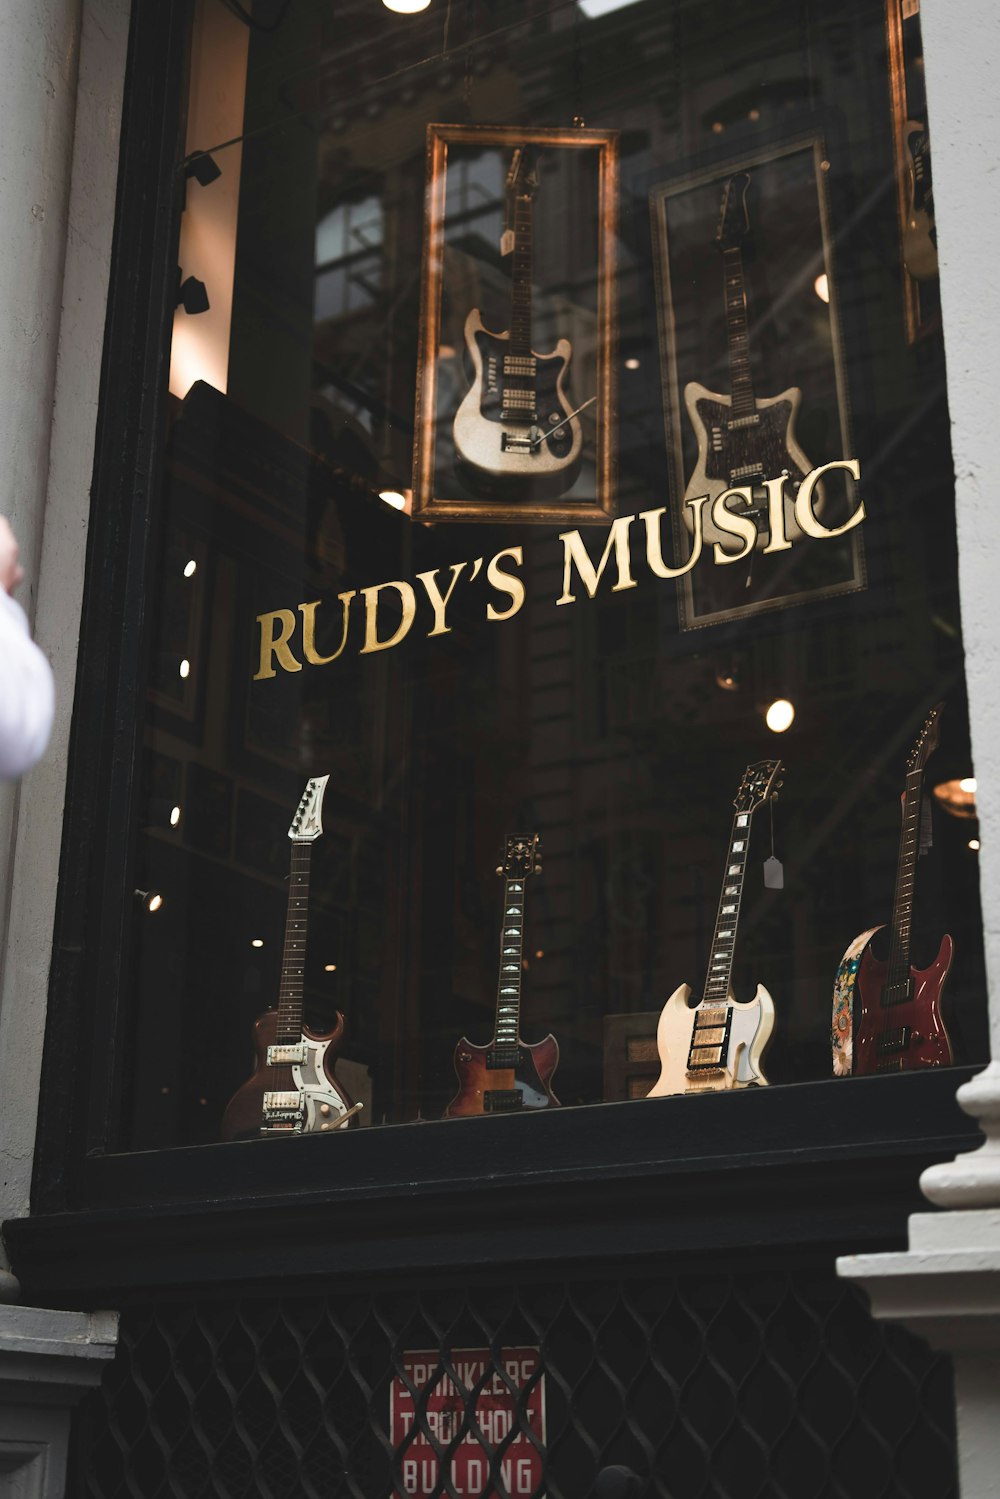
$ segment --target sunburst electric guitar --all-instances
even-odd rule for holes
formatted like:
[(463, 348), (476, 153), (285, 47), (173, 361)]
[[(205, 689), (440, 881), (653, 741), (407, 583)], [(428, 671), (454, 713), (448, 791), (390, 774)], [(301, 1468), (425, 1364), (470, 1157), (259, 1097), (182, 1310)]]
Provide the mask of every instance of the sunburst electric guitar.
[(675, 990), (660, 1013), (656, 1040), (662, 1072), (648, 1097), (716, 1091), (768, 1084), (761, 1063), (773, 1029), (774, 1008), (771, 996), (763, 985), (759, 985), (752, 1001), (737, 1003), (730, 984), (753, 813), (778, 791), (781, 761), (769, 760), (747, 766), (734, 804), (735, 815), (729, 840), (716, 925), (702, 997), (692, 1006), (692, 988), (684, 983)]
[[(758, 548), (766, 545), (770, 533), (760, 520), (766, 512), (765, 481), (787, 475), (784, 493), (784, 523), (787, 540), (795, 543), (802, 535), (793, 515), (796, 488), (812, 466), (795, 439), (794, 425), (803, 393), (794, 386), (773, 397), (759, 397), (755, 394), (750, 351), (750, 337), (742, 247), (751, 233), (746, 199), (751, 175), (745, 171), (734, 174), (725, 184), (716, 239), (724, 263), (724, 297), (731, 394), (711, 391), (696, 381), (684, 387), (684, 401), (698, 444), (696, 465), (686, 489), (682, 513), (688, 530), (694, 529), (693, 511), (686, 501), (704, 495), (710, 496), (703, 513), (705, 547), (718, 542), (725, 552), (734, 553), (743, 545), (736, 537), (720, 529), (712, 520), (712, 504), (725, 490), (749, 487), (758, 516)], [(736, 497), (724, 502), (729, 510), (746, 515), (748, 507)], [(818, 514), (822, 510), (823, 496), (818, 488), (812, 506)]]
[(928, 717), (907, 762), (895, 891), (887, 961), (875, 958), (872, 943), (881, 926), (868, 930), (850, 946), (840, 964), (834, 993), (833, 1052), (835, 1075), (867, 1075), (900, 1072), (950, 1064), (953, 1059), (952, 1046), (941, 1013), (942, 992), (953, 959), (954, 945), (951, 935), (943, 934), (935, 960), (921, 971), (910, 965), (911, 925), (922, 810), (924, 768), (939, 739), (939, 720), (944, 704), (937, 705)]
[(532, 236), (533, 204), (539, 181), (527, 147), (517, 147), (507, 178), (508, 224), (501, 241), (502, 252), (512, 258), (509, 330), (496, 334), (485, 327), (478, 307), (467, 314), (464, 335), (473, 381), (455, 416), (453, 434), (459, 465), (470, 488), (490, 494), (499, 492), (527, 499), (558, 496), (570, 488), (580, 469), (583, 439), (578, 413), (572, 408), (565, 386), (572, 351), (570, 341), (561, 337), (552, 353), (541, 355), (532, 347)]
[(309, 884), (312, 843), (322, 834), (321, 804), (329, 776), (309, 779), (288, 833), (292, 843), (284, 949), (277, 1008), (260, 1015), (254, 1026), (255, 1071), (229, 1101), (222, 1120), (222, 1139), (229, 1140), (267, 1135), (298, 1134), (335, 1130), (356, 1124), (362, 1104), (354, 1104), (334, 1074), (334, 1060), (344, 1033), (344, 1016), (338, 1011), (335, 1029), (323, 1034), (310, 1030), (303, 1022), (303, 987), (309, 903)]
[(520, 1037), (519, 1023), (521, 999), (523, 930), (525, 889), (528, 879), (541, 870), (538, 862), (539, 836), (514, 836), (507, 839), (504, 863), (496, 870), (504, 879), (504, 906), (501, 927), (499, 976), (494, 1037), (487, 1046), (474, 1045), (464, 1035), (455, 1047), (454, 1064), (460, 1088), (447, 1107), (446, 1118), (558, 1107), (550, 1086), (559, 1058), (559, 1045), (551, 1033), (535, 1044), (526, 1044)]

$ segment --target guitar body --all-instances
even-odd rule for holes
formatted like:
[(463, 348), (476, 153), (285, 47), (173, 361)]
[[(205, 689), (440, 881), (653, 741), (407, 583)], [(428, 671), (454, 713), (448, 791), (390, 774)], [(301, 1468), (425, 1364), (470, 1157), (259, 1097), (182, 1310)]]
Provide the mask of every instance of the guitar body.
[(904, 144), (906, 156), (906, 198), (903, 231), (903, 262), (908, 273), (917, 281), (930, 280), (938, 274), (938, 258), (930, 174), (929, 142), (925, 126), (918, 121), (908, 120), (904, 130)]
[(551, 1033), (533, 1046), (518, 1041), (515, 1067), (492, 1068), (494, 1046), (476, 1046), (463, 1036), (455, 1048), (454, 1064), (460, 1088), (445, 1110), (445, 1117), (466, 1117), (487, 1113), (516, 1112), (561, 1106), (549, 1087), (558, 1064), (560, 1047)]
[(690, 1005), (692, 989), (683, 983), (672, 994), (662, 1010), (657, 1027), (657, 1046), (661, 1067), (660, 1076), (648, 1097), (725, 1090), (767, 1085), (768, 1081), (762, 1070), (762, 1058), (770, 1040), (774, 1022), (773, 1000), (764, 985), (758, 985), (754, 999), (745, 1003), (736, 1003), (730, 990), (728, 1005), (728, 1032), (722, 1050), (722, 1067), (691, 1070), (689, 1065), (695, 1036), (695, 1024), (701, 1010), (721, 1011), (723, 1006), (710, 1001), (694, 1007)]
[[(471, 482), (478, 490), (499, 491), (513, 485), (525, 499), (558, 496), (571, 487), (580, 470), (583, 438), (579, 418), (575, 416), (565, 390), (565, 379), (572, 352), (570, 341), (561, 338), (550, 355), (532, 354), (536, 366), (532, 380), (537, 403), (513, 419), (504, 415), (504, 360), (509, 351), (510, 332), (495, 334), (484, 328), (478, 308), (471, 310), (465, 323), (465, 340), (473, 374), (472, 383), (454, 418), (453, 433), (458, 459), (471, 473)], [(531, 446), (532, 428), (545, 433), (563, 417), (568, 419), (537, 445)]]
[[(729, 553), (740, 551), (740, 539), (718, 529), (711, 519), (712, 502), (727, 489), (762, 483), (787, 471), (789, 478), (785, 499), (785, 534), (791, 543), (803, 536), (794, 518), (794, 492), (812, 466), (795, 439), (794, 425), (801, 403), (801, 390), (794, 386), (772, 398), (756, 398), (756, 424), (745, 418), (732, 420), (732, 396), (710, 391), (696, 381), (685, 385), (684, 401), (698, 444), (697, 463), (685, 491), (684, 501), (708, 494), (711, 502), (702, 510), (705, 548), (716, 542)], [(692, 513), (685, 502), (683, 513), (688, 531), (693, 529)], [(757, 545), (761, 549), (768, 544), (768, 529), (763, 527)], [(822, 510), (822, 496), (818, 488), (813, 502), (817, 512)], [(735, 505), (736, 513), (745, 512), (745, 506)]]
[[(279, 1010), (269, 1010), (259, 1017), (254, 1025), (255, 1071), (232, 1097), (224, 1113), (221, 1130), (222, 1140), (257, 1137), (262, 1133), (265, 1093), (301, 1094), (298, 1119), (272, 1127), (273, 1132), (304, 1133), (323, 1132), (338, 1128), (342, 1119), (352, 1108), (352, 1101), (334, 1074), (334, 1060), (344, 1035), (344, 1016), (338, 1011), (336, 1027), (329, 1033), (320, 1035), (303, 1026), (301, 1040), (303, 1060), (298, 1064), (282, 1066), (268, 1064), (268, 1048), (277, 1045)], [(360, 1122), (355, 1114), (343, 1127), (349, 1129)]]
[(945, 933), (934, 961), (924, 970), (909, 967), (912, 992), (910, 999), (883, 1006), (882, 997), (889, 965), (875, 958), (870, 940), (865, 944), (858, 969), (854, 1000), (852, 1071), (854, 1075), (873, 1075), (948, 1065), (953, 1061), (953, 1050), (941, 1015), (941, 996), (954, 954), (953, 938)]

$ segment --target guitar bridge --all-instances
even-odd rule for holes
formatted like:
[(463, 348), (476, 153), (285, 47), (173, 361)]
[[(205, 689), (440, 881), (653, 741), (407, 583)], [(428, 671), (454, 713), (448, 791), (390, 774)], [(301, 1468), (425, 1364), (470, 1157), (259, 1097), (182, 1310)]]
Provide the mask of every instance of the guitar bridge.
[(301, 1132), (304, 1125), (305, 1109), (303, 1096), (299, 1091), (283, 1090), (269, 1090), (264, 1092), (263, 1099), (261, 1133), (278, 1132)]
[(523, 1106), (523, 1100), (520, 1091), (515, 1089), (507, 1090), (485, 1090), (483, 1094), (484, 1112), (511, 1112), (520, 1110)]

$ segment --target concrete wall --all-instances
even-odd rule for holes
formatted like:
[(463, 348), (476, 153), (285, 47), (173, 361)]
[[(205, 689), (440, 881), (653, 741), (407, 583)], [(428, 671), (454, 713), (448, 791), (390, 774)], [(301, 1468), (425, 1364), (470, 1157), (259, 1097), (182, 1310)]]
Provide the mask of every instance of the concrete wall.
[(0, 511), (9, 515), (20, 540), (26, 577), (18, 595), (34, 622), (36, 637), (54, 666), (57, 692), (56, 722), (48, 754), (20, 785), (0, 785), (0, 1218), (23, 1215), (28, 1209), (78, 638), (117, 176), (120, 120), (130, 9), (128, 0), (28, 0), (5, 8), (0, 63), (0, 391)]

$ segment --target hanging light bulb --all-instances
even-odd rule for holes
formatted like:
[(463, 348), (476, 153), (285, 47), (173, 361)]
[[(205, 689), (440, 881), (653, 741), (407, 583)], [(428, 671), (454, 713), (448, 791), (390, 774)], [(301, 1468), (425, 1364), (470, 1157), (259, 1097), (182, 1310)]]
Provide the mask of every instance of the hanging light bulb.
[(383, 0), (383, 4), (391, 11), (400, 14), (412, 14), (420, 12), (428, 8), (431, 0)]

